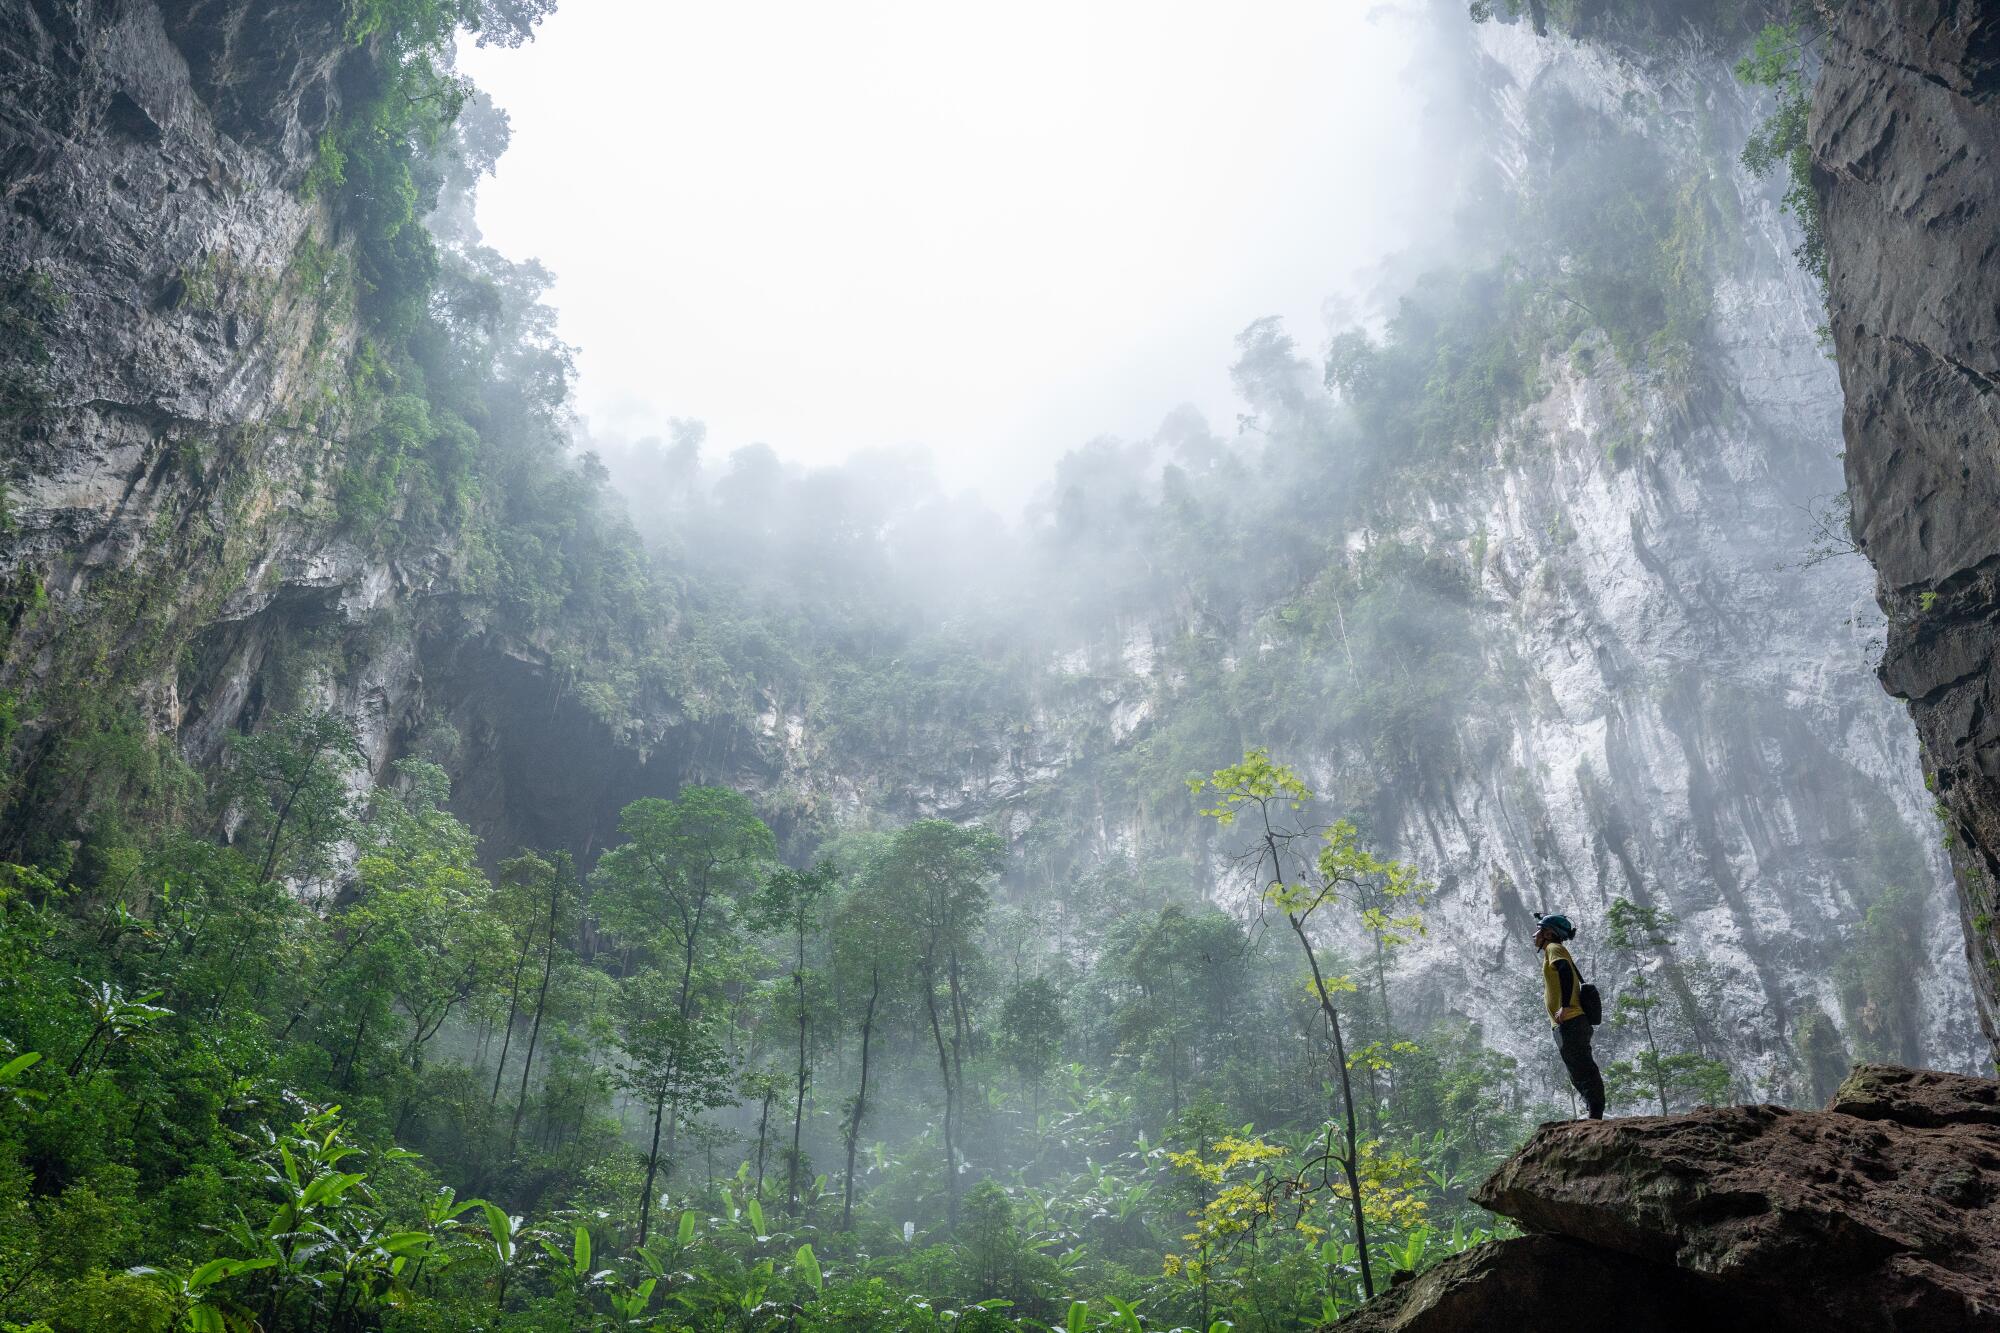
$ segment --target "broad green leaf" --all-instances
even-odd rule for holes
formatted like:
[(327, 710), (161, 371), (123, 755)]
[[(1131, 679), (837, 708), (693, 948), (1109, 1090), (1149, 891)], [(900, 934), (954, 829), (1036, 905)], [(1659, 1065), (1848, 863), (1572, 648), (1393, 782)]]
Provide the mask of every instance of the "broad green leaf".
[(40, 1052), (26, 1052), (0, 1065), (0, 1085), (10, 1083), (23, 1072), (37, 1063), (43, 1058)]
[(572, 1263), (573, 1270), (579, 1276), (587, 1275), (590, 1267), (591, 1253), (591, 1238), (588, 1229), (579, 1225), (575, 1230), (575, 1236)]
[(824, 1277), (822, 1269), (810, 1244), (800, 1245), (795, 1258), (795, 1271), (817, 1292), (823, 1291)]
[(1085, 1333), (1088, 1328), (1088, 1313), (1089, 1307), (1087, 1301), (1072, 1301), (1068, 1308), (1065, 1324), (1065, 1333)]
[(512, 1220), (506, 1212), (495, 1204), (481, 1200), (479, 1205), (487, 1222), (495, 1253), (503, 1263), (511, 1261), (514, 1255), (514, 1245)]
[(761, 1240), (768, 1234), (764, 1212), (759, 1201), (752, 1199), (747, 1203), (747, 1213), (755, 1232)]
[(696, 1229), (696, 1219), (692, 1209), (681, 1212), (677, 1227), (677, 1242), (684, 1246), (692, 1242), (694, 1238)]
[(210, 1260), (195, 1268), (189, 1276), (186, 1285), (192, 1291), (197, 1291), (239, 1273), (271, 1267), (275, 1261), (271, 1258), (243, 1259), (223, 1257)]
[(364, 1178), (362, 1174), (332, 1172), (317, 1177), (306, 1187), (300, 1198), (300, 1208), (310, 1208), (335, 1201), (350, 1188)]

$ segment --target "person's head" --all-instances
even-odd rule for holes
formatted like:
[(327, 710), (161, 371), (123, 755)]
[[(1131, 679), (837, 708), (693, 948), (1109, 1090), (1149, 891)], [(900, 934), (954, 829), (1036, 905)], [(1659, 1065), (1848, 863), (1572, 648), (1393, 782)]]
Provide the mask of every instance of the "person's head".
[(1576, 932), (1574, 927), (1566, 916), (1558, 915), (1550, 915), (1539, 918), (1536, 932), (1533, 938), (1534, 947), (1543, 948), (1552, 943), (1565, 942), (1575, 936)]

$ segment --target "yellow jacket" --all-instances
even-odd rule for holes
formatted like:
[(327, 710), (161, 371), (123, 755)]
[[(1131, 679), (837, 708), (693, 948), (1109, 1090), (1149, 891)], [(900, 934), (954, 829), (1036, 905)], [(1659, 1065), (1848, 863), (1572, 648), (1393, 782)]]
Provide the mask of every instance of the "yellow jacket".
[[(1580, 990), (1584, 980), (1563, 942), (1547, 944), (1542, 950), (1546, 1008), (1554, 1026), (1584, 1013), (1580, 1001)], [(1564, 979), (1557, 963), (1566, 964), (1568, 976)]]

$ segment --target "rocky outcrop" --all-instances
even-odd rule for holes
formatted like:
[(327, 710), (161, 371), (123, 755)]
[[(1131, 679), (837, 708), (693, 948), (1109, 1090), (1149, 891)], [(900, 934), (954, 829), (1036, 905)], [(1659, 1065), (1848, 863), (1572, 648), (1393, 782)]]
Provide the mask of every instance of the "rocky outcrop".
[(1340, 1333), (1538, 1333), (1555, 1328), (1570, 1333), (1685, 1333), (1694, 1326), (1713, 1333), (1754, 1333), (1757, 1319), (1714, 1284), (1666, 1265), (1629, 1257), (1560, 1235), (1533, 1235), (1480, 1244), (1412, 1279), (1399, 1273), (1397, 1284), (1355, 1314), (1325, 1329)]
[(2000, 1082), (1882, 1065), (1857, 1067), (1823, 1112), (1764, 1105), (1712, 1108), (1684, 1115), (1544, 1125), (1473, 1197), (1536, 1234), (1466, 1253), (1401, 1286), (1340, 1328), (1357, 1330), (1527, 1329), (1545, 1327), (1543, 1297), (1560, 1304), (1564, 1325), (1584, 1328), (1719, 1327), (1943, 1333), (2000, 1328)]
[(1949, 821), (1974, 985), (1987, 1035), (2000, 1042), (2000, 726), (2000, 424), (2000, 79), (2000, 11), (1977, 0), (1866, 0), (1826, 8), (1832, 17), (1811, 119), (1815, 176), (1822, 195), (1831, 288), (1831, 326), (1845, 392), (1846, 467), (1855, 539), (1873, 561), (1890, 627), (1880, 675), (1889, 692), (1908, 701), (1942, 813)]
[[(492, 629), (491, 600), (469, 595), (453, 532), (408, 536), (392, 521), (362, 532), (338, 513), (337, 480), (366, 428), (349, 375), (359, 327), (350, 225), (311, 174), (345, 97), (370, 88), (375, 54), (348, 38), (346, 7), (313, 0), (202, 0), (198, 3), (0, 0), (0, 738), (0, 858), (53, 858), (123, 796), (174, 761), (213, 765), (232, 733), (296, 702), (333, 706), (355, 720), (368, 765), (351, 779), (363, 787), (429, 735), (454, 735), (448, 755), (464, 809), (500, 857), (526, 842), (588, 850), (625, 799), (673, 789), (692, 772), (760, 775), (761, 754), (740, 754), (741, 726), (698, 734), (665, 705), (651, 746), (621, 743), (558, 682), (549, 645), (515, 642)], [(133, 762), (88, 766), (108, 751)]]
[(337, 7), (312, 4), (42, 4), (3, 0), (0, 12), (0, 326), (0, 438), (6, 517), (0, 555), (7, 631), (0, 690), (27, 703), (7, 796), (42, 807), (89, 801), (40, 771), (55, 732), (137, 699), (147, 726), (170, 736), (193, 714), (214, 711), (245, 678), (240, 671), (187, 672), (180, 659), (205, 627), (283, 607), (301, 622), (343, 617), (382, 602), (396, 583), (378, 559), (332, 540), (328, 486), (344, 448), (329, 414), (355, 328), (326, 297), (341, 258), (328, 210), (301, 190), (318, 137), (337, 109), (342, 62), (352, 54)]

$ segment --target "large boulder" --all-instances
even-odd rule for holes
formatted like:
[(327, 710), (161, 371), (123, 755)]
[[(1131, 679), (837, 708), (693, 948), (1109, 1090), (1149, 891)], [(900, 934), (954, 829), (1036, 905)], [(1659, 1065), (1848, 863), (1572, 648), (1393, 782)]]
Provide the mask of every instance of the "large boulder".
[[(1552, 1307), (1569, 1328), (1744, 1327), (1861, 1333), (1950, 1333), (2000, 1329), (2000, 1084), (1991, 1079), (1860, 1065), (1822, 1112), (1766, 1105), (1711, 1108), (1676, 1116), (1546, 1124), (1475, 1193), (1474, 1200), (1540, 1234), (1470, 1251), (1393, 1291), (1342, 1328), (1418, 1332), (1469, 1329), (1540, 1329)], [(1596, 1321), (1599, 1307), (1616, 1311), (1610, 1323)]]
[(1337, 1333), (1506, 1333), (1557, 1329), (1564, 1333), (1684, 1333), (1696, 1327), (1706, 1333), (1745, 1333), (1761, 1323), (1733, 1301), (1722, 1285), (1672, 1267), (1609, 1252), (1564, 1236), (1533, 1235), (1482, 1244), (1395, 1286), (1337, 1325)]

